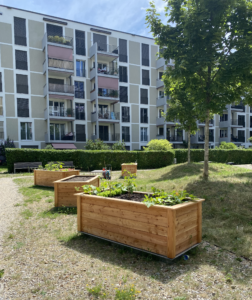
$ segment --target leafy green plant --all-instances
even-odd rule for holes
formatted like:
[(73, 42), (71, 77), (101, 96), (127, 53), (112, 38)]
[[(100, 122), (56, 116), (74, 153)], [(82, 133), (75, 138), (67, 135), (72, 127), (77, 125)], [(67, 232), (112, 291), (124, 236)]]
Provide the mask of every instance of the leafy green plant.
[(105, 298), (106, 294), (105, 292), (102, 292), (102, 288), (101, 284), (98, 285), (91, 288), (90, 289), (87, 284), (87, 290), (88, 291), (90, 295), (92, 295), (97, 298)]
[(228, 142), (228, 143), (224, 141), (223, 143), (222, 141), (219, 147), (215, 147), (215, 149), (230, 149), (228, 150), (233, 149), (237, 149), (237, 147), (234, 143)]
[(131, 174), (131, 173), (127, 171), (128, 174), (129, 175), (124, 177), (124, 183), (126, 184), (124, 184), (127, 190), (128, 194), (132, 194), (136, 189), (136, 185), (135, 180), (136, 182), (135, 175), (136, 174)]
[(126, 300), (135, 299), (135, 298), (138, 292), (139, 293), (141, 292), (136, 290), (134, 285), (131, 285), (131, 286), (120, 288), (122, 289), (116, 289), (116, 291), (115, 300)]
[(52, 145), (50, 144), (46, 146), (45, 149), (52, 150), (54, 149)]
[(15, 148), (15, 145), (13, 140), (12, 140), (8, 137), (6, 141), (2, 142), (0, 145), (0, 155), (4, 156), (6, 155), (5, 150), (7, 148)]
[(126, 150), (125, 146), (125, 142), (123, 141), (117, 141), (116, 143), (112, 145), (112, 150), (120, 150), (125, 151)]
[(161, 140), (156, 139), (152, 139), (147, 145), (148, 146), (143, 148), (145, 149), (143, 150), (148, 151), (156, 150), (161, 151), (167, 151), (172, 149), (173, 147), (172, 145), (168, 140), (164, 139), (159, 139)]
[(85, 147), (86, 150), (110, 150), (110, 147), (101, 140), (99, 139), (94, 140), (96, 141), (90, 140), (88, 140)]

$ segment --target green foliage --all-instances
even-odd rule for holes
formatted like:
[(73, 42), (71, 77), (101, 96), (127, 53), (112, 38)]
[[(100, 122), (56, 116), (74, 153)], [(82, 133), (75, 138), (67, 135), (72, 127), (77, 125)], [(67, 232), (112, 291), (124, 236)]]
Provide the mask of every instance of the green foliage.
[(148, 142), (147, 147), (144, 147), (144, 150), (147, 151), (155, 150), (156, 151), (165, 151), (172, 150), (173, 146), (172, 145), (168, 140), (164, 139), (154, 139)]
[(112, 145), (112, 150), (126, 150), (124, 141), (120, 141), (116, 142), (116, 143)]
[(164, 192), (164, 190), (160, 190), (154, 187), (152, 187), (152, 192), (154, 193), (150, 196), (151, 195), (145, 195), (145, 198), (143, 202), (145, 203), (148, 208), (154, 205), (159, 205), (172, 206), (174, 205), (192, 201), (195, 197), (193, 195), (189, 194), (184, 190), (179, 192), (175, 191), (173, 191), (170, 193)]
[(11, 140), (8, 136), (7, 140), (0, 144), (0, 155), (5, 156), (6, 156), (6, 152), (5, 149), (8, 148), (15, 148), (15, 144), (14, 144), (13, 140)]
[(91, 140), (88, 140), (85, 147), (86, 150), (108, 150), (111, 148), (101, 140), (100, 139), (96, 139), (95, 141)]
[(92, 294), (95, 298), (99, 299), (98, 298), (100, 299), (105, 298), (106, 294), (105, 292), (102, 292), (102, 287), (100, 283), (99, 285), (97, 285), (91, 288), (90, 289), (87, 284), (87, 290), (88, 291), (91, 296)]
[(4, 273), (4, 269), (1, 269), (0, 272), (0, 279), (3, 277)]
[(47, 145), (45, 148), (45, 149), (50, 150), (55, 149), (51, 146), (53, 145)]
[(135, 286), (133, 285), (130, 286), (121, 288), (122, 289), (116, 289), (116, 291), (115, 300), (127, 300), (136, 299), (137, 292), (138, 293), (140, 293), (140, 291), (136, 291)]
[[(53, 162), (49, 162), (49, 163), (45, 165), (45, 170), (52, 171), (67, 171), (70, 169), (63, 169), (63, 167), (64, 163), (60, 162), (55, 163)], [(40, 168), (42, 167), (40, 166), (39, 166)]]
[(121, 164), (128, 161), (128, 162), (137, 161), (138, 165), (138, 168), (143, 169), (161, 168), (172, 164), (174, 157), (174, 151), (111, 151), (113, 150), (107, 151), (71, 150), (63, 150), (59, 151), (40, 149), (6, 149), (6, 155), (8, 171), (13, 173), (14, 162), (36, 162), (41, 161), (44, 167), (49, 161), (73, 161), (75, 168), (90, 171), (96, 169), (102, 169), (107, 164), (111, 164), (113, 170), (121, 170)]
[(237, 146), (233, 143), (229, 142), (231, 143), (223, 142), (221, 142), (220, 146), (215, 148), (216, 149), (237, 149)]
[(135, 175), (137, 174), (131, 174), (130, 172), (126, 172), (128, 173), (128, 176), (125, 176), (124, 179), (124, 184), (129, 194), (132, 194), (136, 189), (136, 185), (135, 180), (136, 182)]

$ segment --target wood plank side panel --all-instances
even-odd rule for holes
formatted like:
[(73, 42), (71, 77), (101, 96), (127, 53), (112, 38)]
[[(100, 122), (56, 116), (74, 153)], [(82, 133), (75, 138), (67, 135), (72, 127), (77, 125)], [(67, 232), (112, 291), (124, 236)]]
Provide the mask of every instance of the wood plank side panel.
[(198, 229), (197, 234), (197, 243), (200, 243), (202, 240), (202, 202), (200, 203), (198, 203), (198, 215), (197, 218), (198, 216), (197, 224), (198, 226), (197, 231)]
[(58, 184), (56, 181), (54, 184), (54, 203), (55, 207), (58, 207), (59, 203), (58, 202)]
[(169, 210), (168, 208), (167, 213), (167, 257), (172, 259), (175, 258), (176, 254), (175, 248), (176, 242), (176, 233), (175, 235), (176, 226), (175, 222), (176, 218), (176, 211), (174, 210)]
[(127, 176), (129, 175), (128, 171), (129, 172), (132, 174), (136, 174), (137, 172), (137, 165), (121, 165), (122, 172), (122, 176)]
[(62, 179), (65, 175), (65, 177), (69, 177), (71, 175), (77, 175), (79, 172), (79, 170), (69, 171), (64, 172), (58, 171), (57, 171), (38, 170), (37, 169), (36, 176), (36, 185), (52, 187), (54, 187), (54, 181), (56, 181)]
[(84, 231), (84, 228), (82, 228), (82, 200), (80, 195), (76, 196), (77, 198), (77, 230), (80, 232)]

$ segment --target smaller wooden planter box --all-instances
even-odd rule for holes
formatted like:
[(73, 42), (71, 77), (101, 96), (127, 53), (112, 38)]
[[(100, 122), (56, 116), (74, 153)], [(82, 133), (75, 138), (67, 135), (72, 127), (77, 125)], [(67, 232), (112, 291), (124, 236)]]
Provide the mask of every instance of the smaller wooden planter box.
[[(76, 191), (75, 187), (79, 187), (80, 188), (84, 185), (92, 185), (98, 187), (99, 187), (100, 181), (99, 176), (89, 175), (87, 175), (79, 176), (74, 175), (54, 182), (54, 191), (55, 207), (77, 207), (77, 202)], [(69, 179), (73, 178), (77, 178), (75, 177), (89, 177), (89, 179), (85, 181), (80, 180), (78, 181), (69, 181)]]
[(61, 171), (57, 171), (39, 170), (34, 170), (34, 185), (50, 187), (54, 187), (54, 181), (68, 177), (72, 175), (79, 175), (80, 170)]
[(173, 259), (200, 243), (202, 238), (202, 203), (205, 199), (199, 199), (195, 201), (171, 206), (161, 206), (157, 205), (149, 208), (143, 203), (113, 198), (109, 198), (79, 193), (77, 196), (77, 215), (78, 231), (84, 233), (91, 235), (149, 252), (153, 253), (166, 258)]
[(132, 173), (130, 174), (135, 174), (136, 176), (137, 170), (137, 163), (133, 163), (135, 164), (121, 164), (122, 176), (125, 177), (123, 176), (128, 176), (129, 174), (128, 172)]

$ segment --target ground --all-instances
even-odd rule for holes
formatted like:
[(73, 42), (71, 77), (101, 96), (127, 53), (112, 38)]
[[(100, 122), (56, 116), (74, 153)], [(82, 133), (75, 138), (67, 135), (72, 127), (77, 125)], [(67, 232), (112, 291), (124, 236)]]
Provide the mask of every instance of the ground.
[[(6, 190), (9, 195), (0, 193), (0, 212), (2, 211), (4, 199), (8, 198), (13, 208), (7, 212), (14, 220), (10, 222), (8, 217), (1, 218), (1, 222), (11, 223), (10, 227), (6, 229), (3, 241), (3, 251), (0, 255), (0, 275), (4, 268), (4, 273), (0, 281), (0, 299), (97, 299), (123, 299), (131, 299), (129, 294), (135, 294), (137, 299), (174, 299), (178, 300), (201, 299), (252, 299), (252, 223), (251, 214), (252, 204), (250, 194), (252, 179), (252, 170), (220, 164), (210, 164), (210, 181), (204, 181), (201, 176), (203, 165), (198, 163), (189, 165), (185, 164), (175, 165), (160, 169), (138, 172), (136, 182), (140, 191), (151, 191), (151, 185), (168, 191), (185, 189), (195, 195), (206, 199), (203, 205), (203, 243), (189, 254), (189, 260), (185, 261), (183, 257), (171, 262), (159, 259), (153, 256), (138, 252), (96, 239), (77, 234), (76, 209), (65, 210), (60, 213), (53, 210), (53, 189), (49, 188), (33, 187), (33, 177), (9, 178), (13, 176), (8, 174), (0, 175), (1, 191)], [(113, 179), (120, 181), (120, 172), (113, 172)], [(15, 193), (16, 185), (19, 185), (19, 194)], [(120, 293), (128, 296), (119, 298)]]

